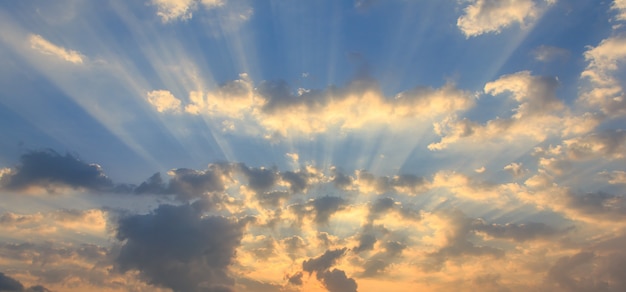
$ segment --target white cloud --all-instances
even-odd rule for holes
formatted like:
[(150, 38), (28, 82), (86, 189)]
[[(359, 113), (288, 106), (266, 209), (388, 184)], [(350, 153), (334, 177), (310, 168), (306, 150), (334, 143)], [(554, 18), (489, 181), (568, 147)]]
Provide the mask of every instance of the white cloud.
[(513, 109), (514, 114), (510, 117), (504, 118), (497, 117), (483, 124), (467, 119), (458, 119), (454, 117), (450, 117), (434, 124), (435, 133), (443, 137), (439, 142), (430, 144), (428, 148), (432, 150), (441, 150), (462, 139), (467, 139), (478, 142), (503, 139), (509, 141), (519, 138), (531, 138), (536, 141), (542, 141), (551, 135), (555, 135), (587, 132), (598, 124), (593, 116), (585, 115), (581, 117), (571, 115), (562, 102), (556, 96), (556, 90), (559, 81), (554, 77), (532, 76), (528, 70), (516, 73), (502, 76), (497, 80), (486, 84), (484, 88), (485, 94), (498, 95), (508, 93), (510, 97), (518, 103), (517, 107)]
[(464, 13), (457, 21), (457, 25), (467, 38), (491, 32), (498, 33), (503, 29), (508, 27), (515, 23), (518, 23), (523, 26), (527, 25), (537, 19), (545, 7), (553, 4), (557, 0), (534, 1), (536, 0), (469, 0), (470, 4), (464, 9)]
[(153, 91), (147, 92), (146, 97), (149, 103), (155, 107), (158, 112), (173, 111), (175, 112), (180, 110), (181, 101), (175, 97), (172, 93), (166, 90), (155, 90)]
[(166, 23), (176, 20), (187, 20), (192, 18), (193, 12), (197, 10), (199, 5), (202, 5), (205, 9), (210, 9), (224, 5), (223, 1), (219, 0), (152, 0), (152, 5), (157, 6), (157, 14), (165, 24)]
[(50, 42), (39, 35), (31, 34), (29, 37), (31, 48), (43, 54), (48, 55), (54, 56), (61, 59), (71, 63), (78, 64), (82, 64), (86, 58), (83, 55), (76, 51), (67, 49), (56, 45)]
[[(222, 121), (227, 120), (230, 128), (268, 136), (276, 134), (284, 136), (289, 133), (304, 134), (324, 133), (332, 129), (345, 130), (365, 129), (369, 126), (395, 125), (394, 129), (414, 127), (414, 121), (425, 121), (447, 116), (457, 111), (465, 110), (474, 105), (474, 95), (456, 88), (451, 84), (447, 84), (440, 88), (420, 88), (399, 93), (392, 99), (384, 96), (376, 84), (364, 81), (357, 81), (343, 88), (329, 88), (325, 90), (299, 90), (295, 93), (285, 82), (262, 82), (256, 86), (246, 74), (241, 74), (240, 79), (231, 81), (214, 90), (207, 92), (191, 91), (189, 98), (190, 102), (183, 106), (185, 113), (193, 115), (204, 115)], [(179, 103), (170, 95), (150, 101), (160, 112), (178, 107)], [(167, 93), (160, 91), (159, 97)]]
[(585, 58), (588, 62), (588, 66), (581, 74), (581, 78), (589, 82), (588, 86), (584, 87), (580, 99), (584, 103), (594, 108), (598, 108), (604, 113), (613, 116), (621, 116), (626, 114), (626, 99), (623, 92), (622, 81), (618, 79), (615, 73), (621, 68), (621, 63), (626, 60), (626, 35), (621, 35), (604, 39), (598, 46), (589, 48), (584, 54)]
[(616, 10), (617, 12), (617, 14), (616, 19), (622, 21), (626, 20), (626, 0), (614, 0), (612, 7), (612, 9)]

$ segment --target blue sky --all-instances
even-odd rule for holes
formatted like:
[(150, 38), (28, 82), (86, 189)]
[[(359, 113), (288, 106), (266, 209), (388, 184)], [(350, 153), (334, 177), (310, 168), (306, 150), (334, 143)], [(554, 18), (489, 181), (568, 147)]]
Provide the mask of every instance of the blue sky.
[(579, 0), (311, 1), (185, 0), (94, 1), (61, 0), (0, 2), (0, 224), (0, 291), (290, 291), (623, 291), (626, 287), (625, 225), (626, 145), (624, 79), (626, 2)]

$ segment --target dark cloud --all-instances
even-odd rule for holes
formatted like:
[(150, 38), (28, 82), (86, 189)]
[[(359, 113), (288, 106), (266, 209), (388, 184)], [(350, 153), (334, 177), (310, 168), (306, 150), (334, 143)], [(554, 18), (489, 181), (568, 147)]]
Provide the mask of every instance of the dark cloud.
[(284, 191), (273, 191), (271, 192), (266, 192), (258, 193), (257, 192), (256, 197), (263, 206), (268, 207), (273, 207), (275, 208), (280, 206), (284, 201), (288, 200), (291, 196), (290, 192)]
[(355, 280), (347, 277), (345, 272), (336, 268), (331, 271), (327, 271), (323, 272), (317, 274), (317, 278), (322, 282), (326, 289), (330, 292), (357, 292), (357, 284)]
[(289, 206), (291, 211), (298, 216), (299, 220), (306, 216), (313, 216), (314, 221), (319, 224), (326, 224), (329, 220), (332, 215), (337, 212), (344, 209), (346, 207), (347, 203), (343, 198), (331, 196), (326, 196), (310, 200), (306, 203), (302, 204), (294, 204)]
[(403, 218), (410, 220), (420, 220), (421, 216), (420, 211), (409, 207), (405, 207), (401, 202), (398, 202), (391, 198), (387, 197), (382, 197), (377, 199), (370, 205), (368, 219), (370, 223), (374, 220), (379, 218), (380, 216), (390, 212), (395, 212)]
[(348, 248), (341, 248), (343, 249), (327, 250), (325, 253), (318, 257), (309, 259), (304, 261), (302, 265), (303, 270), (310, 273), (317, 272), (319, 273), (327, 270), (336, 264), (337, 260), (341, 258), (346, 252)]
[(401, 257), (402, 252), (407, 246), (402, 243), (394, 241), (389, 241), (384, 244), (384, 251), (379, 252), (368, 258), (363, 266), (364, 269), (360, 276), (367, 277), (371, 277), (375, 276), (384, 271), (399, 258)]
[(295, 273), (295, 274), (288, 277), (288, 283), (292, 285), (301, 286), (303, 283), (302, 278), (304, 273), (300, 272)]
[(5, 274), (0, 272), (0, 291), (21, 291), (25, 288), (24, 287), (20, 282), (10, 277), (5, 275)]
[(185, 199), (186, 200), (201, 197), (207, 193), (220, 192), (225, 191), (225, 177), (230, 177), (230, 170), (227, 166), (212, 164), (205, 170), (197, 170), (182, 168), (171, 170), (169, 174), (172, 176), (169, 183), (166, 193), (175, 194), (181, 199)]
[(304, 239), (299, 236), (292, 236), (282, 240), (282, 244), (283, 244), (289, 256), (292, 260), (297, 258), (298, 256), (301, 252), (306, 250), (306, 244), (304, 240)]
[(366, 171), (362, 170), (358, 172), (358, 179), (374, 187), (375, 190), (379, 193), (396, 192), (400, 193), (415, 194), (419, 193), (426, 181), (424, 178), (413, 175), (407, 174), (392, 176), (383, 176), (377, 177)]
[(134, 190), (135, 193), (140, 194), (161, 194), (165, 192), (167, 188), (166, 184), (163, 180), (160, 173), (157, 172), (136, 188)]
[(288, 171), (282, 173), (282, 180), (288, 183), (290, 187), (291, 192), (295, 194), (304, 192), (307, 188), (309, 184), (309, 179), (311, 175), (304, 171), (298, 171), (296, 172)]
[(346, 202), (343, 198), (337, 197), (326, 196), (324, 197), (318, 198), (313, 201), (312, 204), (315, 211), (315, 219), (314, 219), (316, 223), (328, 223), (330, 216), (337, 212), (345, 207)]
[(333, 173), (333, 176), (332, 181), (334, 185), (337, 189), (344, 189), (348, 187), (352, 184), (353, 180), (352, 177), (349, 176), (343, 173), (335, 168), (332, 169)]
[(218, 216), (209, 216), (205, 217), (199, 208), (187, 204), (182, 206), (162, 205), (148, 215), (133, 215), (120, 219), (117, 231), (117, 239), (123, 242), (117, 261), (118, 266), (122, 271), (137, 270), (148, 283), (170, 288), (176, 291), (227, 291), (226, 287), (230, 287), (235, 283), (228, 274), (228, 268), (235, 254), (235, 249), (239, 246), (243, 233), (243, 224)]
[(13, 169), (9, 174), (6, 174), (1, 177), (0, 184), (4, 188), (12, 190), (24, 190), (33, 186), (37, 186), (47, 188), (50, 192), (54, 192), (54, 186), (64, 186), (76, 189), (84, 189), (96, 191), (109, 191), (114, 188), (114, 184), (104, 173), (100, 166), (96, 164), (89, 164), (82, 161), (76, 156), (68, 153), (64, 155), (59, 154), (53, 150), (45, 150), (41, 151), (33, 151), (23, 154), (20, 158), (20, 164)]
[(278, 177), (278, 173), (275, 169), (259, 168), (254, 168), (248, 167), (243, 164), (239, 164), (238, 169), (245, 175), (248, 180), (248, 187), (257, 192), (260, 192), (270, 190), (276, 184)]
[(626, 215), (626, 197), (614, 195), (602, 192), (590, 193), (583, 195), (576, 195), (570, 192), (566, 196), (566, 203), (568, 207), (583, 214), (593, 216), (597, 218), (611, 220), (622, 218)]
[(475, 219), (472, 224), (473, 230), (487, 234), (492, 237), (498, 238), (510, 239), (521, 242), (541, 238), (547, 238), (561, 234), (565, 231), (558, 230), (543, 223), (538, 223), (534, 222), (523, 224), (487, 224), (483, 219)]
[[(327, 290), (333, 292), (356, 291), (357, 285), (355, 280), (347, 277), (344, 271), (336, 269), (330, 270), (346, 252), (348, 248), (341, 248), (343, 249), (328, 250), (323, 254), (315, 258), (311, 258), (307, 260), (303, 261), (302, 267), (304, 272), (309, 272), (309, 274), (316, 273), (316, 278), (325, 286)], [(297, 278), (293, 281), (301, 281), (302, 275), (296, 274)], [(291, 283), (291, 278), (288, 279)]]

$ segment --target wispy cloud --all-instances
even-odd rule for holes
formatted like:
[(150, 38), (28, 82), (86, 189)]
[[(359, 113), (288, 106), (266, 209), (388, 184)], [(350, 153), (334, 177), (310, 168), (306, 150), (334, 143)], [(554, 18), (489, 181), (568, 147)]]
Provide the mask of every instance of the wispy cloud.
[(31, 34), (29, 37), (31, 48), (43, 54), (53, 56), (71, 63), (78, 64), (82, 64), (87, 58), (79, 52), (72, 50), (67, 49), (63, 47), (56, 45), (45, 39), (40, 35)]

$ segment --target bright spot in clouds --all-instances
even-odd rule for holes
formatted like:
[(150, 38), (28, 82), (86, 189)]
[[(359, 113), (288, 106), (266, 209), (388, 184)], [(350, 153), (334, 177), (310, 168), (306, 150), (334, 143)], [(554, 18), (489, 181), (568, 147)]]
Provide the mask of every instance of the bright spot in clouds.
[(154, 0), (146, 1), (3, 1), (0, 7), (0, 291), (598, 291), (626, 291), (626, 162), (626, 98), (624, 93), (626, 50), (625, 1), (489, 0), (445, 1), (362, 0), (348, 1)]

